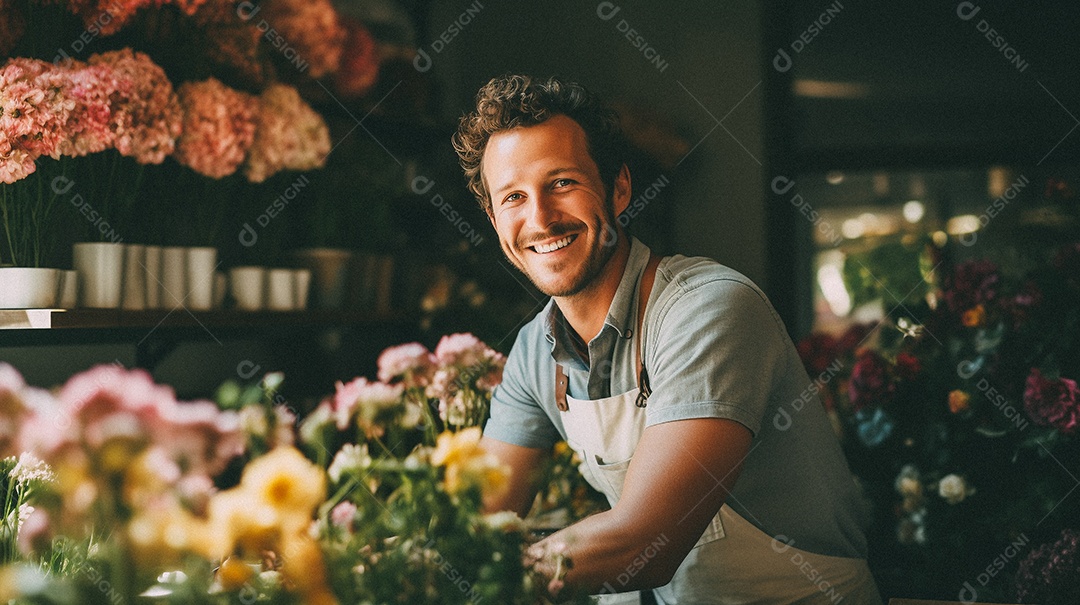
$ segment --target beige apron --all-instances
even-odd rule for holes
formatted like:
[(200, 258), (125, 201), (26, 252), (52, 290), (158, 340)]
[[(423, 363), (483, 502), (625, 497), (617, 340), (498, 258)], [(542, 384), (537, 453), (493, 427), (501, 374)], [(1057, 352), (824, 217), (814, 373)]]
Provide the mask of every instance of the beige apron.
[[(670, 583), (653, 591), (658, 603), (667, 605), (827, 603), (849, 603), (853, 605), (879, 605), (881, 601), (865, 561), (860, 559), (827, 556), (807, 552), (774, 538), (749, 523), (725, 503), (678, 569)], [(566, 376), (562, 368), (557, 366), (557, 398), (566, 400), (560, 407), (568, 444), (582, 459), (581, 472), (590, 485), (605, 495), (612, 506), (619, 500), (624, 480), (636, 447), (645, 427), (645, 408), (638, 405), (639, 387), (617, 396), (594, 400), (578, 400), (566, 395)], [(605, 605), (639, 603), (638, 592), (598, 596), (598, 602)], [(643, 281), (638, 305), (645, 306), (658, 259), (652, 258)], [(634, 570), (629, 569), (606, 587), (608, 592), (618, 592), (629, 580)], [(643, 312), (639, 312), (634, 347), (639, 352)]]

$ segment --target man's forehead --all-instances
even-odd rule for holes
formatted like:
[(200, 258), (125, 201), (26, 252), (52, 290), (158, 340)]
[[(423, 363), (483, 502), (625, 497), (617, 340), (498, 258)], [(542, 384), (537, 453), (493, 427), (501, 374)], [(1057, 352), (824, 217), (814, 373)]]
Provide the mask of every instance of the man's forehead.
[[(595, 165), (588, 151), (587, 140), (581, 127), (574, 121), (564, 116), (557, 116), (538, 125), (514, 128), (493, 134), (487, 145), (481, 165), (482, 177), (487, 181), (491, 178), (497, 186), (489, 191), (499, 191), (525, 178), (539, 176), (552, 176), (561, 172), (578, 172), (588, 175), (595, 171)], [(497, 170), (499, 174), (491, 174), (492, 169)]]

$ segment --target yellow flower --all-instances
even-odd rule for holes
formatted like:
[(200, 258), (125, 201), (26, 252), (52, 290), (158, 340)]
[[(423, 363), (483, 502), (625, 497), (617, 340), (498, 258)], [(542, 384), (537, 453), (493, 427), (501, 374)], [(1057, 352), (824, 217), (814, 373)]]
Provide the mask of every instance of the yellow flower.
[(321, 551), (317, 542), (306, 535), (298, 535), (284, 541), (281, 551), (283, 563), (281, 571), (289, 589), (299, 594), (302, 598), (302, 602), (310, 604), (336, 604), (337, 602), (328, 588), (326, 581), (326, 571)]
[(509, 468), (504, 465), (493, 455), (484, 451), (480, 446), (481, 428), (471, 427), (455, 433), (445, 432), (438, 437), (436, 447), (431, 459), (433, 464), (445, 467), (445, 485), (447, 492), (453, 494), (474, 486), (489, 495), (495, 495), (503, 491), (508, 485)]
[(281, 447), (247, 464), (238, 487), (214, 495), (209, 502), (209, 526), (205, 540), (198, 545), (201, 552), (212, 558), (221, 558), (231, 555), (238, 549), (243, 553), (256, 554), (264, 550), (276, 550), (282, 539), (305, 532), (312, 520), (314, 510), (326, 498), (326, 478), (321, 468), (311, 463), (295, 448)]
[(966, 327), (973, 328), (983, 325), (985, 318), (985, 310), (984, 305), (980, 304), (964, 312), (962, 316), (962, 324)]
[(217, 577), (220, 582), (223, 589), (227, 591), (237, 590), (241, 588), (254, 577), (255, 573), (251, 565), (236, 557), (229, 557), (220, 566), (217, 573)]
[(965, 391), (957, 389), (950, 392), (948, 396), (948, 404), (950, 411), (954, 414), (959, 414), (969, 410), (970, 397)]
[(265, 504), (278, 511), (300, 513), (307, 516), (326, 498), (326, 478), (322, 469), (309, 461), (295, 448), (281, 447), (251, 462), (245, 469), (241, 480), (240, 489), (255, 496), (261, 504)]
[(180, 564), (179, 554), (199, 550), (198, 545), (206, 534), (205, 523), (174, 502), (166, 505), (148, 507), (137, 512), (127, 526), (127, 532), (134, 550), (142, 563), (151, 562), (155, 565)]

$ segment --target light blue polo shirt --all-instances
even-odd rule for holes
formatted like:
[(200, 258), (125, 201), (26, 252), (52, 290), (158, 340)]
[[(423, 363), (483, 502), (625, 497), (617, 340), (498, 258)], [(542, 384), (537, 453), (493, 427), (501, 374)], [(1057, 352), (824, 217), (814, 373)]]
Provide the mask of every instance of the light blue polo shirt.
[[(793, 538), (796, 548), (825, 555), (866, 558), (867, 511), (819, 398), (778, 315), (760, 289), (747, 277), (710, 259), (677, 255), (664, 258), (659, 266), (644, 320), (645, 360), (652, 390), (646, 409), (646, 426), (685, 419), (722, 418), (738, 421), (752, 431), (753, 439), (741, 473), (726, 503), (768, 535)], [(649, 257), (649, 248), (633, 237), (628, 263), (600, 333), (588, 344), (589, 360), (580, 359), (570, 341), (561, 313), (553, 301), (520, 331), (508, 359), (501, 384), (495, 390), (485, 436), (530, 448), (547, 448), (567, 436), (555, 400), (554, 377), (556, 361), (564, 366), (569, 380), (568, 393), (577, 399), (598, 399), (636, 389), (637, 379), (632, 333), (636, 329), (639, 283)]]

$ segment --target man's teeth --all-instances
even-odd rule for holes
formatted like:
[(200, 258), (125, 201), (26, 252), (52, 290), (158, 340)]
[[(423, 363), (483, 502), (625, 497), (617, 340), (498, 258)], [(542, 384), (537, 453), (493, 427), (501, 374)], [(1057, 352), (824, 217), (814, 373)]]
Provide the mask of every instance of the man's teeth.
[(537, 245), (532, 248), (538, 253), (543, 254), (549, 253), (562, 248), (570, 244), (576, 236), (568, 236), (549, 244)]

